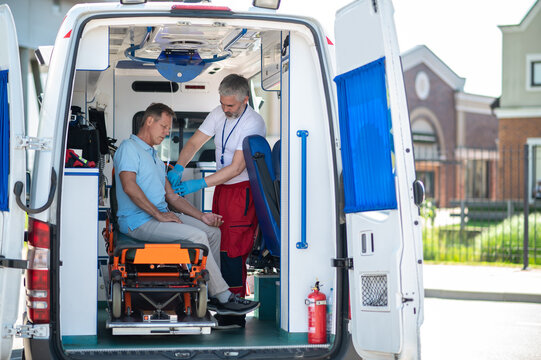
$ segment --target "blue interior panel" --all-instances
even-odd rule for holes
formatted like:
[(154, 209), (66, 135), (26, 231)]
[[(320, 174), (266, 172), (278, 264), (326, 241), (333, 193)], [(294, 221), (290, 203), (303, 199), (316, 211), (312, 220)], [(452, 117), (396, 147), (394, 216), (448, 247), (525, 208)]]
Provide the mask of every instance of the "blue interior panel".
[(393, 166), (393, 146), (390, 110), (388, 104), (385, 70), (385, 59), (381, 58), (373, 62), (338, 76), (334, 80), (337, 85), (339, 112), (345, 203), (345, 212), (349, 213), (397, 208), (395, 181)]
[(276, 183), (277, 179), (273, 169), (271, 149), (267, 141), (264, 137), (257, 135), (247, 136), (243, 141), (243, 151), (248, 173), (259, 225), (263, 236), (262, 250), (267, 249), (274, 256), (280, 256), (280, 239), (279, 198), (277, 192)]
[(272, 165), (276, 179), (279, 181), (281, 180), (281, 140), (278, 140), (273, 147), (271, 157), (272, 155)]
[(9, 211), (9, 200), (8, 193), (9, 195), (8, 181), (10, 162), (9, 142), (10, 138), (9, 129), (9, 108), (7, 92), (8, 78), (8, 70), (0, 71), (0, 154), (1, 158), (0, 165), (0, 211)]

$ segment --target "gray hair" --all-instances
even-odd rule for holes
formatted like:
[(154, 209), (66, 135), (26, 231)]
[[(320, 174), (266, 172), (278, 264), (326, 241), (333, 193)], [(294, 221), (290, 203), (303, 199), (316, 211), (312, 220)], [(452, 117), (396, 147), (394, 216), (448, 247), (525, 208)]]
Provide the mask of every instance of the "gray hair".
[(247, 79), (242, 76), (235, 74), (230, 74), (223, 79), (218, 89), (220, 96), (230, 96), (235, 95), (238, 101), (242, 101), (245, 97), (250, 95), (250, 88)]
[(170, 115), (174, 120), (175, 114), (173, 110), (168, 106), (162, 103), (151, 103), (147, 108), (144, 113), (142, 117), (139, 121), (137, 125), (137, 129), (136, 134), (140, 130), (148, 117), (152, 117), (154, 121), (160, 119), (163, 113)]

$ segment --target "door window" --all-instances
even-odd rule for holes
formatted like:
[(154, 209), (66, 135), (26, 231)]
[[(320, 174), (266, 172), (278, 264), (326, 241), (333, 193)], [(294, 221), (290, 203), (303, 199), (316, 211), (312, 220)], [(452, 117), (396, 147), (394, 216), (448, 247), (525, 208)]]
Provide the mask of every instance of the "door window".
[[(205, 119), (208, 113), (204, 112), (175, 112), (175, 119), (174, 117), (170, 135), (165, 138), (161, 144), (155, 147), (160, 158), (164, 161), (176, 161), (183, 146), (195, 132)], [(213, 141), (207, 141), (197, 153), (193, 157), (192, 161), (197, 162), (215, 162), (215, 146)], [(137, 133), (144, 111), (139, 111), (133, 116), (132, 125), (133, 134)]]

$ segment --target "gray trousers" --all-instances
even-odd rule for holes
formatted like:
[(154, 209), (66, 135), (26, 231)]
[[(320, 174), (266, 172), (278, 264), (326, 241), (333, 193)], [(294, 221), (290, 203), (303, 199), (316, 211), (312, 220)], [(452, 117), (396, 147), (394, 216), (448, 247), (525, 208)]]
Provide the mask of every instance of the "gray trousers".
[(177, 240), (186, 240), (198, 244), (204, 244), (209, 248), (210, 252), (207, 258), (206, 268), (209, 272), (208, 292), (211, 297), (229, 289), (229, 287), (221, 275), (220, 266), (220, 244), (221, 234), (219, 228), (209, 226), (201, 221), (184, 214), (174, 213), (182, 222), (182, 224), (173, 222), (160, 222), (154, 219), (148, 221), (134, 230), (129, 230), (128, 235), (136, 239), (148, 242), (171, 242)]

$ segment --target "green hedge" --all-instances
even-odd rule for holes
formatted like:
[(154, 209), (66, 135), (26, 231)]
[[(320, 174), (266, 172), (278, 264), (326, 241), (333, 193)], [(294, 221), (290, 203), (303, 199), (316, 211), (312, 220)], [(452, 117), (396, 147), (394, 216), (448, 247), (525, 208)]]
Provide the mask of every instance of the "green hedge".
[[(467, 225), (461, 230), (459, 225), (443, 226), (437, 227), (431, 226), (431, 219), (427, 219), (423, 230), (423, 242), (424, 256), (425, 260), (467, 262), (499, 262), (520, 264), (523, 260), (523, 215), (515, 215), (502, 221), (491, 224), (482, 224), (485, 226), (475, 226)], [(529, 258), (530, 264), (541, 264), (541, 213), (532, 213), (529, 217)]]

